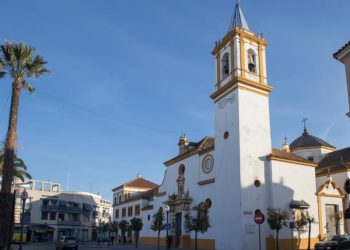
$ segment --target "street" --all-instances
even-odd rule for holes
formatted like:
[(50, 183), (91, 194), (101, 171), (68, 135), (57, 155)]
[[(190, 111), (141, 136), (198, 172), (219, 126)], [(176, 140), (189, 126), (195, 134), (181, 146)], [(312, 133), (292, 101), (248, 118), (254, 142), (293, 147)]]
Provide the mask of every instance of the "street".
[[(134, 245), (125, 245), (123, 246), (119, 244), (115, 244), (114, 246), (108, 246), (106, 243), (105, 245), (101, 244), (100, 246), (95, 242), (91, 242), (87, 243), (83, 243), (79, 245), (79, 250), (97, 250), (99, 249), (128, 250), (138, 249), (143, 250), (156, 250), (158, 246), (140, 246), (136, 249)], [(55, 250), (56, 248), (54, 243), (29, 243), (31, 244), (27, 244), (23, 245), (23, 250)], [(19, 246), (20, 245), (13, 245), (13, 249), (18, 250)], [(160, 250), (165, 250), (165, 248), (161, 246)], [(185, 250), (187, 249), (183, 249), (181, 250)]]

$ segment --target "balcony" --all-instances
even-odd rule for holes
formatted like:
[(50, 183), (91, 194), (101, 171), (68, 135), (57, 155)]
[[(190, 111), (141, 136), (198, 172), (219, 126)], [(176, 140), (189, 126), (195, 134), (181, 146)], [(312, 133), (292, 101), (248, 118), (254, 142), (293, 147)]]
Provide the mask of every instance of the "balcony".
[(81, 213), (82, 212), (82, 208), (78, 207), (67, 207), (66, 210), (67, 212), (74, 213)]
[(80, 226), (81, 224), (81, 222), (79, 221), (66, 220), (62, 221), (63, 220), (58, 220), (57, 223), (57, 225), (63, 225), (76, 226)]
[(43, 212), (57, 212), (58, 210), (58, 206), (54, 205), (42, 205), (41, 209), (42, 209)]

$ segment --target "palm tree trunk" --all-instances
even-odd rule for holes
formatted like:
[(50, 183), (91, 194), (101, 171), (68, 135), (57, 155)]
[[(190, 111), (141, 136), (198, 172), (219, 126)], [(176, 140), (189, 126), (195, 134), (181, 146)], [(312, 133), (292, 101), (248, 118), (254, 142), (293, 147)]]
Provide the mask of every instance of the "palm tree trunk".
[(14, 164), (16, 145), (16, 133), (18, 116), (19, 100), (21, 87), (21, 83), (19, 81), (12, 83), (12, 92), (10, 114), (7, 134), (5, 143), (4, 158), (4, 166), (3, 173), (0, 196), (0, 250), (8, 250), (11, 242), (13, 228), (11, 224), (12, 208), (12, 203), (11, 186), (13, 181), (14, 175)]
[(197, 231), (195, 231), (195, 250), (197, 250)]
[(279, 230), (276, 230), (276, 250), (279, 250)]

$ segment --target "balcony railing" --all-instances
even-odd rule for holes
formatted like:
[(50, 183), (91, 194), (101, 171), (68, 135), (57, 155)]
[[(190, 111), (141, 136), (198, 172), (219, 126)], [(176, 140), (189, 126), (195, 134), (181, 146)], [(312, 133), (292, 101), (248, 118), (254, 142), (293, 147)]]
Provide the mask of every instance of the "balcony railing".
[(81, 225), (81, 222), (79, 221), (66, 220), (62, 221), (60, 220), (56, 222), (58, 223), (56, 224), (60, 225), (64, 225), (77, 226)]
[(66, 211), (72, 213), (81, 213), (82, 212), (82, 208), (78, 207), (67, 207)]
[(47, 212), (57, 212), (58, 210), (58, 206), (54, 205), (42, 205), (42, 211)]

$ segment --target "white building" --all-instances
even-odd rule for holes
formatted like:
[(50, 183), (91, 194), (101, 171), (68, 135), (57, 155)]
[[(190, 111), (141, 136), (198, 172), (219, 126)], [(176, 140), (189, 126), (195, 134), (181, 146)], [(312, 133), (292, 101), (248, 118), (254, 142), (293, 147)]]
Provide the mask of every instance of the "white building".
[(28, 198), (26, 201), (24, 223), (27, 229), (27, 241), (47, 241), (56, 240), (60, 235), (75, 236), (84, 241), (96, 239), (98, 234), (99, 226), (111, 220), (112, 207), (110, 201), (103, 199), (100, 195), (84, 192), (65, 192), (61, 191), (59, 183), (35, 180), (29, 180), (24, 184), (17, 185), (17, 196), (15, 210), (15, 221), (17, 230), (19, 229), (21, 208), (21, 201), (20, 197), (21, 193), (25, 188), (28, 193)]
[[(346, 233), (348, 223), (342, 220), (343, 206), (349, 200), (343, 188), (350, 164), (349, 148), (336, 151), (335, 147), (312, 135), (305, 129), (302, 135), (289, 145), (286, 141), (280, 150), (271, 147), (271, 139), (269, 105), (269, 95), (272, 90), (268, 83), (266, 63), (266, 51), (267, 41), (250, 30), (238, 2), (228, 32), (216, 45), (212, 52), (215, 59), (216, 71), (216, 82), (214, 91), (210, 96), (215, 107), (215, 136), (207, 136), (198, 142), (192, 142), (184, 135), (180, 137), (178, 154), (165, 162), (166, 170), (163, 181), (158, 188), (146, 193), (135, 195), (136, 199), (124, 200), (118, 196), (118, 192), (124, 193), (121, 188), (113, 190), (115, 202), (122, 201), (122, 205), (115, 205), (114, 210), (122, 206), (126, 209), (137, 205), (141, 207), (141, 212), (136, 215), (143, 219), (144, 225), (141, 235), (141, 243), (155, 245), (157, 241), (156, 233), (150, 229), (151, 217), (161, 206), (170, 205), (170, 221), (172, 226), (170, 232), (174, 240), (175, 247), (189, 248), (194, 246), (194, 233), (186, 230), (184, 223), (186, 214), (193, 213), (191, 208), (204, 201), (209, 207), (209, 216), (211, 226), (207, 232), (199, 235), (199, 249), (253, 250), (259, 249), (258, 234), (258, 227), (254, 222), (255, 211), (259, 208), (266, 216), (268, 208), (285, 209), (290, 215), (289, 221), (293, 222), (298, 216), (300, 209), (306, 209), (310, 215), (316, 218), (316, 223), (311, 224), (311, 247), (325, 235)], [(292, 241), (295, 249), (306, 249), (308, 232), (301, 233), (300, 241), (297, 240), (297, 234), (285, 228), (280, 233), (280, 249), (290, 249)], [(261, 226), (262, 249), (274, 249), (274, 233), (265, 221)], [(340, 159), (344, 159), (341, 167), (334, 164)], [(343, 177), (336, 177), (340, 167)], [(161, 232), (163, 245), (166, 231)], [(121, 219), (115, 214), (115, 220)], [(331, 170), (324, 173), (325, 168)]]
[(350, 41), (335, 53), (333, 54), (334, 58), (343, 63), (345, 67), (347, 81), (347, 85), (349, 104), (349, 111), (347, 114), (350, 118)]

